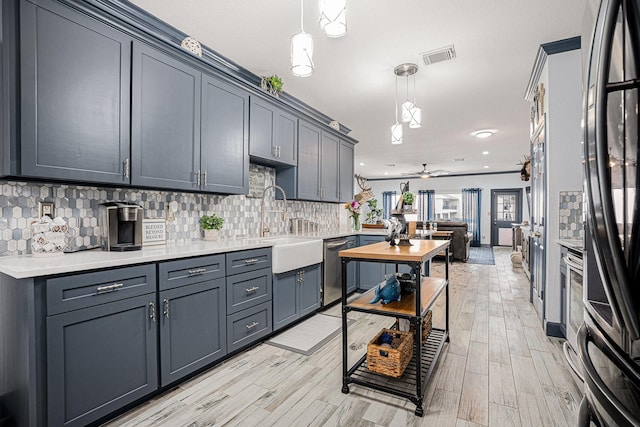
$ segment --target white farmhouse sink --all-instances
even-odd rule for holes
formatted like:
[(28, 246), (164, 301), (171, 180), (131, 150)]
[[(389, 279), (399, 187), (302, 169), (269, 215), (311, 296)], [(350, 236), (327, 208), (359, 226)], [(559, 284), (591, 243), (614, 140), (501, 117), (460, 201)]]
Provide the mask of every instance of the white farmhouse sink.
[(298, 269), (307, 266), (319, 263), (323, 261), (323, 239), (314, 239), (294, 237), (275, 237), (271, 238), (262, 238), (258, 241), (273, 243), (272, 252), (272, 273), (282, 273)]

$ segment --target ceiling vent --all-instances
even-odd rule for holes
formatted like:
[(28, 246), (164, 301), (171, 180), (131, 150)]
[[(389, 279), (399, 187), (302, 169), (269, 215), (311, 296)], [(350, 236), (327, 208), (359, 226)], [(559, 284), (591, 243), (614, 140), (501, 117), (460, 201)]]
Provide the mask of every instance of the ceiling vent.
[(429, 65), (444, 61), (447, 61), (455, 58), (456, 56), (454, 45), (451, 45), (446, 47), (441, 48), (427, 52), (421, 54), (425, 65)]
[(454, 158), (453, 161), (456, 162), (461, 162), (465, 160), (464, 158)]

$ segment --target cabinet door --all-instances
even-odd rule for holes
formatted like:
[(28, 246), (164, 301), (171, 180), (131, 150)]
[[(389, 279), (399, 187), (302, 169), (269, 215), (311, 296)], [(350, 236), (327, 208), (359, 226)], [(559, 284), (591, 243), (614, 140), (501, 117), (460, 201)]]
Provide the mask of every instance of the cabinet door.
[[(352, 261), (347, 264), (347, 293), (350, 293), (354, 291), (358, 288), (358, 261)], [(357, 236), (347, 237), (347, 249), (357, 247)]]
[(21, 158), (19, 174), (26, 176), (92, 182), (121, 184), (130, 183), (125, 173), (125, 165), (129, 157), (131, 39), (123, 34), (86, 16), (55, 2), (49, 2), (45, 9), (26, 1), (20, 3)]
[(338, 138), (330, 134), (322, 132), (321, 155), (321, 197), (324, 202), (339, 202), (338, 177), (339, 142)]
[[(371, 289), (373, 287), (384, 280), (386, 272), (387, 265), (383, 263), (373, 262), (367, 262), (361, 261), (358, 263), (359, 271), (359, 288), (365, 290)], [(384, 241), (384, 236), (374, 236), (360, 235), (359, 240), (360, 246), (364, 246), (370, 244)]]
[(320, 159), (321, 129), (299, 119), (298, 128), (298, 166), (297, 170), (298, 190), (298, 199), (315, 200), (320, 200)]
[(197, 177), (200, 166), (200, 115), (201, 73), (189, 66), (157, 50), (134, 42), (133, 52), (132, 117), (132, 158), (131, 183), (135, 185), (174, 189), (193, 190), (198, 189)]
[(249, 152), (251, 156), (267, 160), (275, 160), (275, 152), (273, 149), (274, 144), (273, 140), (274, 134), (274, 130), (275, 112), (270, 104), (256, 97), (251, 97), (250, 104), (250, 135)]
[(84, 426), (156, 390), (158, 385), (157, 368), (157, 313), (155, 306), (155, 293), (47, 317), (47, 396), (48, 426)]
[(277, 158), (278, 162), (294, 166), (297, 165), (297, 151), (298, 147), (297, 140), (297, 118), (291, 114), (281, 110), (277, 110), (276, 117), (274, 143), (277, 147)]
[(318, 264), (301, 269), (302, 279), (298, 284), (298, 293), (299, 313), (300, 317), (304, 316), (317, 310), (320, 306), (321, 267), (321, 264)]
[(226, 354), (226, 314), (225, 279), (222, 278), (160, 292), (159, 304), (161, 356), (161, 387), (169, 384), (192, 372), (216, 361)]
[(273, 274), (273, 330), (279, 329), (298, 319), (300, 315), (297, 300), (297, 291), (300, 277), (297, 270), (280, 274)]
[(201, 163), (202, 175), (201, 188), (206, 191), (229, 194), (246, 194), (248, 190), (248, 180), (249, 158), (248, 154), (249, 130), (249, 96), (247, 92), (209, 76), (203, 75), (201, 142)]
[(339, 157), (339, 202), (347, 202), (353, 200), (354, 174), (354, 145), (348, 142), (340, 140)]

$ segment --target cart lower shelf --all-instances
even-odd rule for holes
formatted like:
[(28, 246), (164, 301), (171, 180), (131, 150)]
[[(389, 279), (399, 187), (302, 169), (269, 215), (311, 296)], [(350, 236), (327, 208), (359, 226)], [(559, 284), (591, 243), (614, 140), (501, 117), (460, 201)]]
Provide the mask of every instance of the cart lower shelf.
[[(422, 402), (428, 381), (433, 372), (435, 364), (448, 338), (448, 334), (445, 330), (434, 328), (422, 348), (422, 353), (415, 344), (412, 359), (401, 377), (396, 379), (367, 370), (366, 353), (348, 372), (348, 376), (343, 379), (343, 393), (349, 393), (348, 383), (356, 384), (392, 394), (409, 399), (416, 405), (415, 415), (423, 416)], [(418, 374), (416, 364), (416, 359), (421, 353), (421, 396), (416, 396)]]

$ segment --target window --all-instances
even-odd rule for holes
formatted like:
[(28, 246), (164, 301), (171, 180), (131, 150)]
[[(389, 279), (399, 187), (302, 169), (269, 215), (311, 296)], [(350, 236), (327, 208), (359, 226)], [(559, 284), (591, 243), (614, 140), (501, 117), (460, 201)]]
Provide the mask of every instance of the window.
[(388, 220), (391, 216), (391, 212), (397, 204), (399, 196), (396, 191), (387, 191), (383, 193), (383, 218)]
[(448, 193), (435, 193), (435, 215), (434, 220), (447, 220), (462, 221), (462, 193), (450, 192)]

